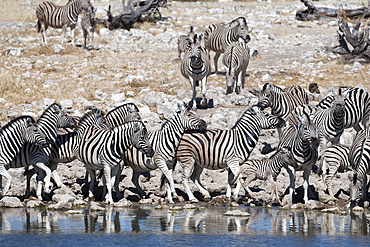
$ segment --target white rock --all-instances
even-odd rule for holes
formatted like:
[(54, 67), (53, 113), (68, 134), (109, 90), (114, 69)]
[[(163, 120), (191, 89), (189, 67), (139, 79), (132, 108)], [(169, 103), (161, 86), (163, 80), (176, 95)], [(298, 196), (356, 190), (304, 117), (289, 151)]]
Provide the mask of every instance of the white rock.
[(4, 207), (15, 208), (22, 207), (24, 206), (22, 202), (16, 197), (11, 197), (7, 196), (5, 197), (0, 200), (0, 207)]
[(103, 101), (107, 100), (109, 96), (107, 96), (109, 95), (99, 90), (98, 89), (95, 93), (95, 96), (94, 94), (95, 99), (97, 99)]
[(265, 82), (273, 80), (272, 79), (272, 77), (268, 74), (266, 74), (262, 76), (262, 81)]
[(55, 44), (53, 47), (54, 54), (55, 53), (59, 53), (64, 50), (66, 49), (62, 46), (58, 44)]
[(8, 56), (21, 56), (23, 53), (24, 49), (22, 48), (8, 48), (6, 51), (5, 55)]
[(120, 102), (124, 102), (126, 98), (124, 93), (118, 93), (116, 94), (112, 94), (111, 99), (113, 101), (117, 103)]
[(47, 106), (51, 105), (57, 101), (55, 99), (45, 98), (40, 102), (42, 106)]
[(60, 104), (62, 107), (62, 108), (67, 109), (71, 109), (73, 106), (73, 101), (69, 99), (64, 99), (66, 100), (62, 100), (61, 99)]

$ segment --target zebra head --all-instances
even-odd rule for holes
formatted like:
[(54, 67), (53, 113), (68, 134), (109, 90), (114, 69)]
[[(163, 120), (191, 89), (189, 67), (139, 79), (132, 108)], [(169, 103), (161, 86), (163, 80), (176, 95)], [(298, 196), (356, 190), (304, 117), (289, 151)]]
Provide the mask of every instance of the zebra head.
[(93, 12), (94, 14), (94, 9), (93, 5), (92, 5), (90, 0), (71, 0), (67, 3), (69, 4), (73, 4), (76, 3), (77, 8), (80, 8), (82, 12), (83, 11), (88, 12), (92, 14)]
[(37, 127), (33, 119), (27, 119), (27, 128), (25, 128), (22, 132), (22, 137), (25, 143), (26, 142), (33, 143), (43, 148), (47, 147), (49, 145), (45, 137)]
[(240, 40), (241, 38), (243, 42), (248, 43), (250, 40), (249, 29), (246, 21), (244, 17), (238, 17), (229, 23), (229, 27), (235, 30)]
[(194, 34), (194, 37), (191, 42), (190, 49), (189, 47), (190, 53), (190, 62), (191, 66), (196, 68), (200, 67), (203, 63), (201, 56), (202, 46), (201, 48), (202, 35)]
[(202, 131), (206, 130), (206, 122), (201, 119), (192, 111), (190, 106), (188, 104), (184, 103), (181, 107), (179, 104), (179, 107), (180, 111), (176, 112), (175, 118), (176, 116), (178, 119), (177, 121), (179, 122), (183, 129), (184, 130), (198, 130)]
[(263, 87), (261, 91), (257, 94), (258, 98), (258, 102), (257, 105), (263, 110), (268, 107), (270, 107), (272, 102), (274, 99), (274, 94), (277, 92), (273, 89), (275, 89), (275, 86), (271, 83), (266, 83)]
[(350, 207), (352, 208), (355, 206), (357, 206), (361, 199), (363, 192), (363, 176), (358, 174), (355, 171), (352, 175), (352, 173), (348, 175), (349, 180), (351, 181), (350, 188)]
[(109, 128), (109, 126), (104, 117), (104, 113), (99, 109), (94, 109), (81, 116), (83, 117), (79, 120), (76, 131), (81, 132), (82, 132), (87, 128), (92, 125), (97, 125), (101, 127), (102, 128)]
[(285, 122), (282, 118), (274, 116), (268, 113), (261, 111), (261, 109), (258, 105), (254, 105), (254, 106), (249, 107), (239, 120), (236, 123), (233, 128), (237, 128), (237, 126), (241, 126), (246, 124), (249, 125), (256, 125), (252, 128), (264, 129), (268, 129), (281, 128), (285, 126)]
[(74, 118), (68, 114), (64, 112), (61, 108), (61, 106), (55, 103), (53, 104), (46, 110), (50, 109), (51, 113), (57, 118), (57, 120), (56, 124), (58, 128), (75, 128), (76, 126), (76, 122)]
[(318, 147), (319, 143), (318, 132), (316, 124), (312, 120), (312, 118), (305, 113), (301, 116), (295, 115), (298, 120), (298, 133), (305, 142), (310, 143), (316, 150)]
[(139, 121), (129, 122), (133, 124), (132, 145), (136, 148), (141, 152), (146, 153), (144, 154), (148, 157), (152, 157), (154, 155), (154, 151), (149, 141), (148, 136), (147, 130), (143, 122)]

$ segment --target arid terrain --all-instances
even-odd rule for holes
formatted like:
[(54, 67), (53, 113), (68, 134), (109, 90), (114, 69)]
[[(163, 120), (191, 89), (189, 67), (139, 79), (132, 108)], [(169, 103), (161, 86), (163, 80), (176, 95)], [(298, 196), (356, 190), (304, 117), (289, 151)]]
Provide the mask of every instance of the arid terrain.
[[(165, 19), (156, 23), (137, 23), (131, 31), (101, 29), (99, 35), (95, 35), (93, 50), (82, 49), (83, 39), (80, 26), (75, 33), (76, 47), (68, 43), (60, 44), (62, 31), (49, 28), (47, 32), (48, 45), (42, 45), (41, 35), (37, 33), (35, 9), (41, 1), (19, 1), (3, 0), (0, 4), (0, 121), (4, 125), (10, 118), (24, 114), (29, 114), (37, 118), (48, 105), (54, 102), (61, 104), (68, 113), (75, 116), (80, 116), (93, 107), (107, 111), (122, 103), (133, 102), (140, 108), (140, 112), (149, 129), (158, 129), (166, 118), (172, 114), (177, 102), (188, 102), (192, 96), (189, 82), (180, 73), (177, 49), (177, 36), (186, 33), (192, 25), (197, 33), (202, 33), (212, 23), (226, 23), (242, 15), (247, 19), (251, 37), (250, 49), (257, 54), (251, 58), (247, 71), (246, 86), (239, 95), (226, 95), (225, 75), (210, 74), (207, 84), (207, 97), (214, 100), (214, 108), (203, 110), (198, 109), (196, 113), (207, 122), (209, 128), (229, 129), (248, 107), (256, 102), (256, 98), (247, 90), (259, 87), (268, 82), (285, 87), (298, 84), (307, 90), (310, 83), (317, 83), (321, 93), (310, 97), (313, 102), (325, 97), (332, 88), (336, 89), (340, 86), (355, 86), (368, 89), (370, 66), (361, 63), (346, 64), (340, 56), (329, 51), (338, 44), (337, 37), (338, 24), (336, 18), (324, 18), (315, 21), (303, 22), (295, 20), (296, 11), (306, 8), (299, 0), (257, 1), (202, 1), (194, 2), (168, 1), (169, 7), (160, 9)], [(81, 163), (77, 161), (67, 164), (59, 164), (58, 170), (68, 191), (78, 199), (84, 200), (86, 190), (82, 182), (86, 171)], [(333, 181), (335, 192), (342, 188), (344, 193), (337, 193), (338, 204), (328, 201), (323, 192), (323, 180), (315, 174), (311, 175), (310, 182), (315, 188), (324, 206), (338, 205), (343, 208), (348, 201), (348, 172), (339, 173)], [(202, 180), (213, 195), (225, 195), (227, 171), (203, 171)], [(164, 203), (164, 189), (159, 188), (160, 171), (152, 171), (150, 180), (140, 179), (144, 190), (152, 196), (142, 203)], [(106, 10), (110, 4), (114, 15), (118, 14), (122, 9), (121, 1), (95, 0), (93, 4), (97, 9), (97, 17), (106, 19)], [(259, 143), (251, 155), (251, 159), (264, 157), (260, 152), (264, 141), (276, 147), (278, 139), (276, 130), (263, 131)], [(10, 169), (14, 179), (9, 195), (23, 197), (25, 184), (22, 169)], [(120, 186), (123, 196), (136, 202), (134, 186), (131, 182), (131, 168), (125, 168)], [(355, 8), (362, 5), (359, 1), (340, 2), (329, 0), (314, 3), (318, 6), (337, 8)], [(287, 173), (283, 170), (278, 179), (279, 194), (283, 194), (289, 183)], [(259, 192), (262, 201), (266, 191), (270, 193), (271, 187), (264, 182), (258, 181), (250, 185), (264, 189)], [(176, 188), (182, 193), (181, 168), (177, 166), (174, 173)], [(353, 130), (347, 130), (341, 142), (349, 145), (354, 134)], [(299, 172), (295, 186), (300, 188), (303, 180)], [(219, 69), (225, 71), (220, 58)], [(67, 1), (54, 0), (61, 5)], [(51, 200), (50, 196), (46, 195), (45, 200)]]

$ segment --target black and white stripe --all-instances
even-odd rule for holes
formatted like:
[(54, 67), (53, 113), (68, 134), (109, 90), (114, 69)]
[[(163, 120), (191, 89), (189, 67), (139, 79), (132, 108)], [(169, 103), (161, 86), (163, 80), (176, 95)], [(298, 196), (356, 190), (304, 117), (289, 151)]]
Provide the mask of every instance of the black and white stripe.
[(240, 92), (240, 87), (244, 88), (246, 70), (249, 63), (250, 53), (248, 45), (244, 42), (232, 42), (225, 51), (223, 58), (223, 64), (228, 68), (226, 74), (226, 79), (227, 87), (226, 94), (232, 93), (235, 86), (235, 91), (238, 95)]
[(167, 180), (167, 194), (169, 203), (173, 203), (172, 196), (177, 196), (175, 191), (172, 173), (176, 150), (182, 136), (186, 130), (199, 130), (203, 131), (206, 127), (204, 122), (196, 116), (194, 112), (187, 108), (173, 114), (169, 120), (165, 122), (160, 130), (154, 131), (149, 133), (149, 141), (154, 150), (154, 156), (149, 159), (141, 152), (134, 148), (131, 148), (124, 153), (124, 165), (129, 166), (133, 169), (133, 174), (132, 181), (138, 190), (140, 196), (144, 196), (145, 192), (141, 188), (139, 184), (138, 178), (141, 172), (145, 172), (158, 169), (158, 167)]
[(190, 28), (189, 32), (185, 35), (181, 35), (179, 36), (177, 41), (178, 53), (178, 59), (182, 60), (181, 59), (181, 54), (183, 53), (190, 48), (192, 41), (193, 43), (195, 32), (194, 34), (193, 27), (194, 26), (190, 26)]
[(49, 26), (58, 29), (62, 28), (63, 30), (62, 39), (61, 43), (63, 44), (64, 39), (66, 32), (67, 27), (70, 27), (72, 34), (72, 42), (74, 45), (74, 29), (76, 26), (78, 20), (78, 16), (82, 11), (93, 12), (93, 7), (89, 0), (70, 0), (67, 4), (63, 6), (59, 6), (51, 2), (46, 1), (39, 4), (36, 10), (38, 32), (41, 32), (44, 44), (47, 44), (46, 36), (45, 32)]
[(288, 147), (284, 147), (277, 150), (270, 158), (266, 158), (258, 160), (249, 160), (242, 164), (238, 173), (232, 183), (236, 183), (235, 182), (238, 178), (248, 193), (250, 197), (255, 198), (254, 193), (249, 189), (248, 185), (253, 181), (258, 179), (263, 180), (268, 180), (269, 184), (273, 185), (273, 192), (272, 201), (276, 200), (280, 202), (276, 183), (276, 179), (280, 172), (283, 167), (287, 168), (290, 165), (294, 167), (297, 164), (289, 148)]
[(312, 121), (308, 115), (304, 114), (303, 116), (297, 116), (299, 123), (298, 125), (290, 126), (288, 128), (284, 129), (281, 135), (279, 144), (277, 148), (287, 147), (291, 147), (291, 151), (297, 163), (297, 167), (290, 166), (287, 168), (290, 178), (290, 195), (292, 199), (295, 186), (295, 173), (296, 169), (302, 169), (304, 170), (303, 174), (304, 180), (303, 186), (304, 190), (304, 202), (308, 202), (308, 195), (309, 181), (308, 181), (312, 166), (316, 163), (318, 156), (317, 148), (319, 144), (317, 131), (316, 126)]
[(8, 180), (1, 195), (5, 196), (9, 189), (11, 184), (12, 178), (7, 169), (12, 160), (16, 157), (25, 143), (34, 143), (44, 148), (48, 145), (47, 141), (41, 132), (36, 126), (33, 118), (28, 116), (22, 116), (14, 119), (10, 121), (4, 126), (2, 128), (0, 132), (0, 186), (2, 183), (2, 177), (4, 177)]
[(93, 187), (96, 170), (103, 170), (108, 193), (105, 201), (108, 203), (113, 204), (112, 189), (115, 182), (115, 177), (121, 160), (125, 151), (132, 146), (136, 147), (139, 151), (143, 152), (149, 157), (153, 156), (153, 151), (150, 144), (149, 144), (146, 127), (141, 121), (132, 121), (110, 129), (112, 130), (100, 128), (96, 126), (90, 126), (83, 133), (79, 147), (78, 159), (85, 164), (86, 169), (92, 174), (90, 184), (89, 197), (93, 199)]
[(192, 98), (189, 104), (191, 108), (196, 97), (197, 92), (196, 88), (199, 84), (199, 80), (201, 83), (201, 87), (202, 99), (200, 103), (201, 107), (205, 108), (207, 103), (206, 96), (206, 86), (207, 78), (210, 73), (210, 67), (209, 54), (205, 48), (201, 44), (202, 36), (195, 34), (194, 39), (189, 49), (185, 51), (184, 57), (182, 61), (181, 60), (181, 65), (180, 69), (182, 74), (185, 78), (189, 80), (193, 90)]
[(349, 153), (350, 147), (342, 144), (334, 144), (326, 149), (322, 155), (321, 160), (319, 163), (317, 175), (322, 175), (323, 179), (327, 191), (328, 191), (329, 195), (334, 196), (332, 188), (332, 181), (339, 169), (350, 170), (352, 169), (350, 165), (349, 158)]
[[(286, 123), (281, 119), (261, 112), (255, 107), (251, 107), (241, 116), (232, 129), (228, 130), (209, 130), (199, 133), (185, 133), (181, 139), (176, 155), (178, 161), (181, 165), (183, 169), (182, 177), (185, 190), (189, 197), (189, 200), (196, 202), (198, 201), (194, 196), (189, 187), (188, 182), (191, 174), (193, 181), (197, 180), (197, 185), (206, 199), (210, 198), (208, 191), (199, 186), (199, 177), (203, 168), (215, 170), (227, 168), (230, 168), (227, 193), (227, 197), (231, 199), (231, 183), (234, 176), (239, 172), (239, 165), (246, 161), (257, 143), (261, 130), (275, 128)], [(235, 200), (238, 196), (240, 186), (239, 180), (234, 193)], [(192, 174), (194, 168), (196, 174)]]
[[(42, 177), (41, 173), (45, 173), (44, 180), (45, 193), (49, 193), (51, 189), (50, 187), (51, 171), (48, 165), (49, 159), (51, 152), (50, 147), (45, 148), (41, 148), (41, 147), (32, 143), (26, 143), (15, 158), (10, 164), (10, 168), (15, 168), (26, 167), (32, 165), (38, 174)], [(59, 128), (75, 128), (76, 126), (74, 119), (63, 111), (60, 105), (54, 103), (47, 108), (42, 114), (39, 118), (36, 123), (37, 128), (38, 128), (48, 141), (50, 145), (53, 145), (57, 137), (57, 133)], [(38, 187), (41, 186), (42, 188), (42, 180), (38, 178)], [(42, 200), (41, 195), (38, 195), (38, 199)]]
[(228, 46), (233, 42), (235, 42), (241, 39), (247, 44), (250, 40), (249, 32), (247, 23), (244, 17), (238, 17), (232, 21), (226, 26), (219, 24), (213, 24), (209, 26), (206, 30), (204, 34), (204, 38), (205, 48), (210, 52), (211, 50), (216, 53), (214, 58), (215, 70), (218, 74), (218, 70), (217, 63), (219, 58), (222, 53), (224, 53)]
[(111, 128), (116, 127), (130, 121), (137, 121), (141, 120), (141, 116), (140, 116), (138, 107), (133, 103), (127, 103), (125, 104), (124, 104), (114, 108), (107, 113), (104, 117), (107, 123)]

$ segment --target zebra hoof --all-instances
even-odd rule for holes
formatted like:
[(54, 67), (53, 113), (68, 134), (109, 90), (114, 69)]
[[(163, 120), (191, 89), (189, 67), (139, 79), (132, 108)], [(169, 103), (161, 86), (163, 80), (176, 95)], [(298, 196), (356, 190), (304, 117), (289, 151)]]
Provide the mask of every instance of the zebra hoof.
[(233, 90), (231, 86), (228, 86), (226, 92), (226, 94), (231, 94)]
[(199, 201), (195, 198), (191, 200), (191, 203), (198, 203)]
[(205, 196), (204, 201), (207, 202), (211, 201), (211, 197), (206, 197)]
[(235, 90), (236, 94), (240, 94), (241, 90), (240, 91), (240, 86), (237, 86)]

